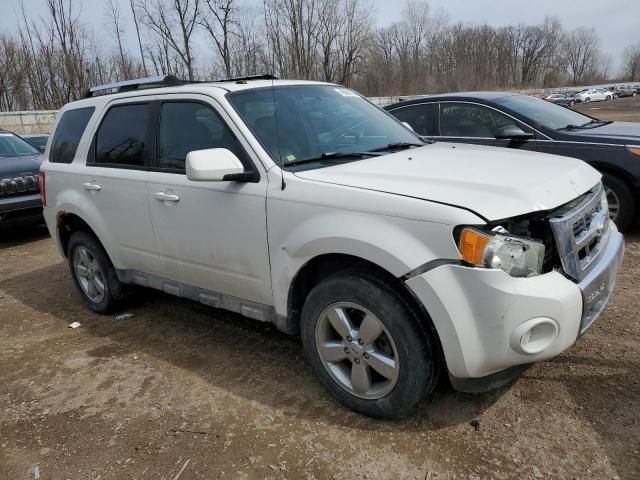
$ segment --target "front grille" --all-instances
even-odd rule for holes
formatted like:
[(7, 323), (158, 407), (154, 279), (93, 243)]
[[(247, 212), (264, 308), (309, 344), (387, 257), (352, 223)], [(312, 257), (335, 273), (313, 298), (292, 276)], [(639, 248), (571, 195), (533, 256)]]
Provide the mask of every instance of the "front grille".
[(601, 182), (589, 192), (570, 204), (555, 211), (549, 221), (552, 230), (554, 235), (560, 260), (565, 273), (577, 281), (581, 281), (594, 266), (601, 253), (604, 242), (609, 231), (609, 211), (603, 208), (603, 198), (604, 192)]
[(25, 175), (12, 178), (6, 178), (0, 179), (0, 199), (8, 196), (26, 194), (33, 194), (39, 192), (39, 180), (37, 175)]

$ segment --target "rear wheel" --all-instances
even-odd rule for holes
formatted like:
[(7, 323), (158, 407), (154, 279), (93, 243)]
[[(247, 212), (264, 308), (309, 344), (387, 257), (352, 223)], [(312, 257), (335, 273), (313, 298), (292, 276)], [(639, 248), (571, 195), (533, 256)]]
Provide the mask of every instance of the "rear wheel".
[(127, 297), (126, 287), (118, 280), (115, 269), (103, 248), (95, 237), (91, 234), (83, 231), (79, 231), (72, 234), (68, 244), (67, 255), (69, 265), (74, 281), (84, 300), (91, 310), (100, 313), (109, 313), (119, 308)]
[(585, 100), (585, 102), (590, 102), (591, 101), (590, 97), (587, 97)]
[(624, 231), (628, 229), (632, 222), (635, 215), (635, 202), (634, 197), (630, 189), (626, 183), (618, 177), (610, 174), (605, 173), (603, 176), (603, 183), (609, 206), (610, 216), (620, 231)]
[(365, 274), (353, 273), (341, 273), (325, 280), (312, 289), (303, 307), (301, 330), (304, 349), (322, 383), (339, 402), (360, 413), (379, 418), (400, 418), (408, 415), (422, 398), (432, 391), (437, 381), (440, 361), (434, 346), (434, 340), (424, 327), (415, 311), (390, 283)]

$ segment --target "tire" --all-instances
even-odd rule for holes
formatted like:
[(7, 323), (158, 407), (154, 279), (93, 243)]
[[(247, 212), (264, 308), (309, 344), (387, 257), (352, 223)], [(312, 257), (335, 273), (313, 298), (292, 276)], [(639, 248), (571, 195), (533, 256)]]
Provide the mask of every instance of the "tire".
[[(610, 211), (618, 229), (623, 232), (629, 228), (635, 217), (636, 203), (631, 190), (625, 182), (615, 175), (604, 173), (602, 182), (606, 189), (608, 199), (611, 203), (610, 207)], [(618, 205), (617, 214), (614, 216), (613, 205), (613, 200), (617, 201)]]
[(571, 108), (575, 106), (575, 102), (574, 101), (570, 101), (569, 103), (569, 107)]
[(605, 99), (607, 101), (613, 100), (612, 99), (612, 97), (608, 95), (607, 95)]
[(590, 97), (588, 97), (585, 99), (585, 103), (587, 103), (591, 101)]
[(120, 308), (128, 297), (126, 286), (121, 283), (116, 275), (116, 271), (107, 254), (95, 236), (87, 232), (79, 231), (71, 235), (67, 249), (68, 264), (74, 281), (83, 299), (91, 310), (98, 313), (105, 314), (110, 313)]
[[(362, 414), (377, 418), (390, 419), (402, 418), (410, 414), (418, 403), (433, 390), (438, 380), (441, 362), (435, 332), (425, 325), (416, 311), (392, 284), (375, 276), (354, 271), (336, 274), (327, 278), (313, 288), (303, 306), (301, 320), (301, 333), (304, 350), (321, 382), (338, 402)], [(379, 358), (386, 359), (386, 364), (395, 368), (380, 369)], [(332, 349), (321, 349), (318, 345), (331, 345)], [(351, 328), (345, 330), (345, 317)], [(369, 328), (363, 327), (365, 315)], [(355, 383), (351, 378), (367, 380)]]
[(634, 92), (632, 93), (632, 97), (634, 97), (638, 94), (635, 92)]

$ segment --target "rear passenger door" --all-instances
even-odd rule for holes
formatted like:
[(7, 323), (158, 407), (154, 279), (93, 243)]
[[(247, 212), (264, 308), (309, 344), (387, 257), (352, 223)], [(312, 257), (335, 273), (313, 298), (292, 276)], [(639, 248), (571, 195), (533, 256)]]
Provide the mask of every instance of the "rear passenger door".
[(78, 188), (89, 212), (99, 231), (100, 240), (105, 243), (116, 267), (148, 273), (157, 273), (158, 260), (147, 200), (146, 175), (153, 154), (152, 99), (144, 101), (119, 100), (110, 103), (103, 114), (93, 135), (87, 156), (87, 163), (80, 176)]
[[(191, 95), (166, 95), (156, 103), (157, 120), (157, 162), (148, 178), (148, 200), (159, 253), (163, 262), (163, 278), (219, 293), (263, 304), (272, 304), (265, 208), (267, 181), (263, 171), (256, 170), (259, 164), (250, 159), (248, 146), (226, 114), (210, 97)], [(243, 163), (246, 171), (257, 171), (259, 180), (255, 183), (226, 181), (216, 182), (188, 180), (185, 173), (185, 163), (187, 152), (209, 148), (225, 148), (233, 152)]]
[(496, 135), (499, 129), (506, 126), (515, 125), (527, 133), (535, 134), (534, 129), (499, 110), (482, 104), (469, 102), (439, 102), (436, 126), (436, 136), (432, 139), (449, 142), (467, 143), (527, 150), (536, 150), (535, 136), (530, 139), (496, 139)]

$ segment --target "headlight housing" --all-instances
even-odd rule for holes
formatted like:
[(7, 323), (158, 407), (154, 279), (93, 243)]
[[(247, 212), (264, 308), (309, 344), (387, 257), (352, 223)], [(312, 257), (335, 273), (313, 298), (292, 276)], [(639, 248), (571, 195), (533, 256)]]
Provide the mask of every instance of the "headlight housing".
[(545, 247), (543, 243), (533, 240), (520, 238), (493, 232), (485, 232), (474, 228), (466, 227), (461, 232), (458, 247), (462, 259), (475, 266), (502, 270), (514, 277), (530, 277), (541, 274), (544, 259)]

